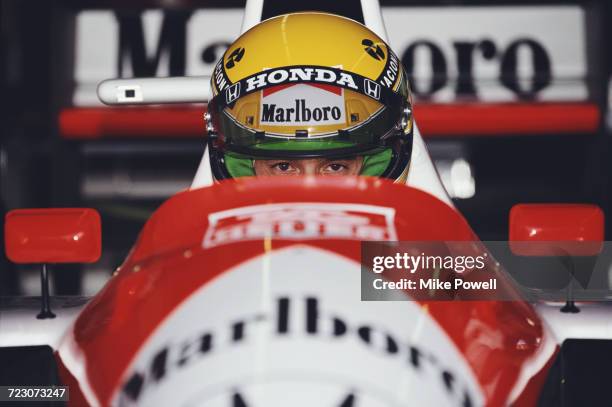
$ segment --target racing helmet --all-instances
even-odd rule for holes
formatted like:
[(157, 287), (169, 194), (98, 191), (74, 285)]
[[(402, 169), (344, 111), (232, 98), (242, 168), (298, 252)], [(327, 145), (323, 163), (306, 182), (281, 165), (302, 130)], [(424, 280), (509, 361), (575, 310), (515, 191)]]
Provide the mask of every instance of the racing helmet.
[(344, 17), (320, 12), (299, 12), (271, 18), (251, 28), (230, 45), (214, 69), (211, 81), (213, 96), (209, 102), (205, 116), (212, 172), (216, 180), (255, 175), (253, 160), (264, 159), (350, 158), (358, 155), (364, 157), (360, 175), (385, 177), (398, 181), (405, 181), (409, 169), (413, 132), (412, 100), (406, 74), (398, 58), (384, 41), (362, 24)]

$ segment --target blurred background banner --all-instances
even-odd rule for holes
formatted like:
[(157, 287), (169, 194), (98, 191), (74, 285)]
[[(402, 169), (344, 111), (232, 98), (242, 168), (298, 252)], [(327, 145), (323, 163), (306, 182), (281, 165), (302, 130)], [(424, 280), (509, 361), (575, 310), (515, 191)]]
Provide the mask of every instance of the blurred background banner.
[[(202, 121), (204, 105), (181, 105), (119, 108), (103, 106), (96, 97), (96, 84), (105, 79), (119, 77), (209, 75), (228, 44), (239, 35), (245, 1), (171, 0), (60, 0), (53, 2), (2, 0), (0, 74), (3, 101), (0, 158), (0, 200), (3, 215), (8, 209), (28, 207), (84, 206), (97, 208), (103, 216), (103, 259), (81, 276), (81, 268), (76, 266), (73, 273), (56, 273), (51, 291), (62, 294), (95, 293), (123, 258), (149, 214), (170, 195), (189, 186), (205, 146)], [(612, 169), (610, 138), (610, 48), (612, 8), (606, 1), (438, 1), (382, 0), (382, 10), (390, 43), (407, 69), (415, 95), (415, 116), (444, 184), (457, 205), (483, 240), (506, 240), (509, 208), (520, 202), (583, 202), (599, 204), (611, 217), (610, 176)], [(0, 262), (0, 295), (38, 293), (38, 270), (11, 265), (4, 256)], [(333, 2), (317, 0), (294, 2), (305, 10), (331, 11), (362, 21), (351, 1)], [(267, 1), (263, 17), (281, 14), (290, 6), (287, 1)], [(610, 220), (605, 231), (610, 235)]]
[[(523, 7), (501, 6), (463, 7), (457, 5), (449, 7), (413, 7), (391, 6), (382, 8), (390, 44), (400, 57), (410, 76), (417, 98), (436, 103), (449, 103), (468, 100), (486, 102), (548, 101), (586, 101), (589, 97), (587, 86), (586, 22), (584, 9), (576, 5), (556, 5)], [(76, 13), (73, 104), (79, 106), (99, 105), (95, 92), (96, 84), (107, 78), (139, 76), (182, 76), (211, 75), (215, 63), (230, 42), (240, 33), (243, 11), (237, 8), (184, 11), (149, 9), (130, 14), (115, 10), (83, 10)]]

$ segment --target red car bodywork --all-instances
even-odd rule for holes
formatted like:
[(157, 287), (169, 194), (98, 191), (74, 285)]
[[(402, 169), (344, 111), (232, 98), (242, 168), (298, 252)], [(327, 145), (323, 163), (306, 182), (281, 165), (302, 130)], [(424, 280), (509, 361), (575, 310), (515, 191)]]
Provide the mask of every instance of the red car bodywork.
[[(375, 178), (253, 179), (247, 178), (180, 193), (165, 202), (147, 222), (128, 258), (103, 289), (86, 307), (70, 330), (58, 356), (64, 381), (84, 387), (103, 405), (107, 405), (121, 383), (125, 371), (141, 346), (169, 314), (197, 289), (209, 283), (232, 267), (264, 253), (295, 245), (306, 245), (323, 248), (355, 261), (360, 262), (360, 241), (358, 237), (338, 239), (312, 236), (306, 239), (242, 239), (238, 237), (223, 244), (204, 247), (203, 240), (209, 227), (209, 215), (216, 212), (262, 204), (293, 204), (304, 203), (372, 205), (395, 209), (394, 226), (399, 241), (477, 241), (477, 237), (462, 216), (455, 210), (427, 193), (406, 186)], [(515, 301), (432, 301), (420, 303), (452, 340), (476, 376), (487, 405), (496, 406), (514, 402), (518, 405), (534, 405), (556, 345), (534, 310), (509, 288), (509, 295), (515, 296)], [(71, 386), (71, 405), (79, 405), (85, 399)], [(85, 369), (78, 373), (65, 359), (80, 360)], [(202, 310), (202, 318), (208, 313), (214, 310)]]

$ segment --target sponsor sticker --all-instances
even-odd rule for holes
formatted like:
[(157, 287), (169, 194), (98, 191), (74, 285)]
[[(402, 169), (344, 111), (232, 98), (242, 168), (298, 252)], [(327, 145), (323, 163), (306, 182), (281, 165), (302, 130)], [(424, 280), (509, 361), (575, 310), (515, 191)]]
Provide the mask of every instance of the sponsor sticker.
[(240, 96), (240, 83), (236, 83), (228, 88), (226, 92), (226, 102), (229, 104), (233, 102), (239, 98)]
[(380, 85), (368, 79), (364, 79), (364, 88), (367, 95), (375, 99), (380, 99)]
[(394, 222), (396, 209), (371, 205), (316, 203), (286, 203), (282, 204), (249, 206), (210, 214), (208, 228), (204, 236), (202, 246), (206, 248), (242, 241), (255, 240), (267, 238), (300, 240), (323, 239), (372, 240), (382, 241), (398, 240)]
[(296, 84), (263, 89), (260, 101), (260, 123), (268, 125), (284, 125), (288, 126), (311, 125), (329, 125), (346, 123), (346, 117), (344, 95), (344, 89), (339, 87), (319, 84)]

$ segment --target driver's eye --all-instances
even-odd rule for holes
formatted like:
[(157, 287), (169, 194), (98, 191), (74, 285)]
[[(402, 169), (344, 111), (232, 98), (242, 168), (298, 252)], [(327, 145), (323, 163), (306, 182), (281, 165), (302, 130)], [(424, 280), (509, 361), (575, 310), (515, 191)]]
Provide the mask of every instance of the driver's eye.
[(347, 165), (341, 163), (334, 162), (327, 164), (323, 169), (322, 174), (328, 174), (333, 175), (343, 173), (347, 171), (348, 167)]
[(276, 169), (282, 172), (286, 172), (290, 170), (292, 168), (290, 163), (286, 162), (281, 162), (272, 165), (272, 168)]

